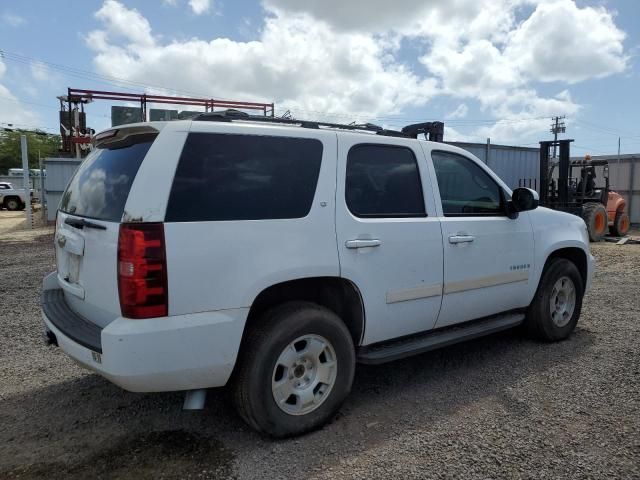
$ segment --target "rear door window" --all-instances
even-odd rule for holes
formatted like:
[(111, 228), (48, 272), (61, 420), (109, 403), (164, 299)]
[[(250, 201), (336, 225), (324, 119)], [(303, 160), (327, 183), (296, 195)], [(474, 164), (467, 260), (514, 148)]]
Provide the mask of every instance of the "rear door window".
[(346, 202), (349, 209), (355, 216), (366, 218), (391, 218), (426, 217), (426, 212), (418, 166), (414, 153), (406, 147), (385, 145), (363, 144), (352, 147), (348, 154), (346, 172)]
[(125, 205), (134, 179), (142, 162), (153, 142), (157, 134), (131, 135), (125, 142), (120, 142), (95, 148), (82, 163), (73, 177), (61, 199), (60, 210), (73, 215), (113, 222), (120, 222), (123, 214)]
[(322, 155), (322, 143), (316, 139), (249, 135), (203, 133), (195, 132), (188, 135), (176, 172), (164, 221), (171, 222), (280, 219), (301, 218), (309, 213), (317, 185)]

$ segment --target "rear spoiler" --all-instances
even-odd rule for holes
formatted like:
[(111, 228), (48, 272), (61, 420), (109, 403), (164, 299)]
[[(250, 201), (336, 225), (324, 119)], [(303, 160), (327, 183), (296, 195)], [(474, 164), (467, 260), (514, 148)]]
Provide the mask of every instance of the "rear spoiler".
[[(150, 125), (143, 125), (141, 126), (123, 127), (113, 128), (99, 133), (93, 138), (94, 147), (101, 148), (119, 148), (134, 143), (139, 143), (148, 139), (155, 138), (159, 132), (159, 130)], [(140, 135), (144, 137), (136, 137)]]

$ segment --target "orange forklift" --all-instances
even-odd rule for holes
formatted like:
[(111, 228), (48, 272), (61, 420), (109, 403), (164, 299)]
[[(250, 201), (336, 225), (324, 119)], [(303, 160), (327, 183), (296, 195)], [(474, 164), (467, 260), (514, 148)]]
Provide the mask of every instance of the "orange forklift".
[[(602, 240), (608, 230), (612, 236), (622, 237), (626, 235), (630, 227), (630, 222), (624, 198), (616, 192), (610, 190), (608, 160), (592, 160), (588, 155), (582, 160), (570, 161), (570, 144), (573, 140), (568, 139), (555, 141), (540, 141), (540, 204), (549, 208), (565, 211), (582, 217), (586, 223), (591, 241), (596, 242)], [(559, 146), (559, 158), (557, 164), (550, 161), (550, 148)], [(597, 166), (600, 171), (602, 180), (597, 177)], [(554, 177), (554, 171), (557, 166), (558, 172)]]

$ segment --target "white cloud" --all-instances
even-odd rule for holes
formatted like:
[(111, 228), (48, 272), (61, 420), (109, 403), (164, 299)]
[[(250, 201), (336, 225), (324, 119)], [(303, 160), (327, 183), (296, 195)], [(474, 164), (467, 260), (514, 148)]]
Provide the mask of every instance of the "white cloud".
[[(613, 15), (602, 7), (577, 7), (573, 0), (396, 0), (371, 0), (364, 9), (359, 3), (340, 0), (262, 0), (267, 14), (258, 39), (247, 43), (224, 38), (160, 41), (143, 15), (113, 0), (107, 0), (96, 15), (105, 26), (86, 35), (88, 45), (96, 52), (94, 63), (100, 73), (220, 98), (274, 101), (281, 108), (292, 109), (297, 116), (317, 117), (326, 113), (372, 118), (423, 105), (437, 94), (478, 103), (483, 114), (506, 121), (477, 129), (474, 135), (522, 138), (527, 132), (546, 132), (548, 120), (539, 118), (559, 114), (576, 114), (580, 108), (563, 85), (555, 90), (557, 95), (540, 95), (540, 82), (557, 81), (566, 85), (623, 71), (628, 61), (623, 48), (624, 33), (615, 26)], [(412, 69), (403, 62), (402, 39), (412, 39), (422, 50), (419, 60), (424, 68)], [(194, 13), (209, 6), (209, 2), (189, 1)], [(467, 104), (462, 102), (452, 115), (462, 117), (468, 113)]]
[(464, 103), (462, 103), (457, 106), (455, 110), (448, 115), (447, 114), (447, 118), (452, 119), (465, 118), (468, 113), (468, 106)]
[[(0, 83), (0, 123), (6, 123), (13, 124), (17, 126), (32, 126), (37, 125), (38, 119), (37, 115), (22, 105), (18, 98), (13, 95), (7, 87)], [(1, 82), (7, 70), (6, 66), (0, 57), (0, 80)]]
[(203, 14), (209, 11), (210, 7), (210, 0), (189, 0), (189, 4), (194, 14), (199, 15)]
[(114, 0), (106, 0), (101, 8), (96, 12), (95, 17), (100, 20), (105, 24), (106, 29), (103, 33), (102, 40), (107, 41), (107, 39), (113, 37), (114, 40), (123, 39), (129, 42), (133, 46), (150, 46), (154, 44), (154, 40), (151, 34), (151, 28), (149, 22), (135, 9), (128, 9), (118, 1)]
[[(428, 78), (421, 78), (396, 61), (387, 49), (371, 35), (353, 32), (338, 32), (306, 15), (290, 14), (267, 18), (259, 41), (239, 42), (224, 38), (217, 38), (210, 41), (194, 39), (163, 44), (154, 41), (150, 31), (145, 35), (152, 43), (136, 44), (137, 39), (125, 38), (116, 44), (104, 31), (91, 32), (87, 37), (89, 46), (96, 50), (95, 65), (100, 73), (220, 98), (274, 101), (281, 107), (304, 112), (300, 116), (318, 116), (316, 112), (335, 112), (366, 116), (399, 111), (402, 107), (412, 104), (423, 104), (434, 94), (435, 80)], [(117, 18), (107, 17), (106, 12), (100, 17), (111, 30)], [(110, 9), (116, 15), (121, 18), (123, 5)]]
[(41, 82), (49, 80), (51, 74), (47, 65), (41, 62), (35, 61), (30, 64), (31, 75), (34, 79)]
[(602, 7), (578, 8), (572, 0), (556, 0), (555, 2), (543, 3), (538, 6), (531, 16), (512, 32), (504, 52), (506, 58), (515, 63), (523, 74), (532, 79), (543, 81), (562, 81), (572, 83), (595, 77), (601, 77), (624, 71), (628, 60), (624, 53), (623, 42), (625, 34), (616, 27), (611, 14)]
[(26, 24), (26, 19), (18, 15), (9, 12), (5, 12), (1, 17), (3, 22), (4, 23), (12, 27), (16, 28)]
[(551, 121), (551, 117), (558, 115), (575, 116), (582, 108), (573, 101), (568, 90), (564, 90), (549, 98), (541, 98), (532, 90), (522, 89), (514, 92), (507, 98), (502, 98), (503, 103), (495, 107), (494, 112), (497, 117), (503, 119), (492, 125), (480, 127), (475, 130), (474, 134), (482, 138), (488, 137), (495, 141), (505, 143), (516, 142), (529, 138), (535, 137), (537, 132), (547, 132)]

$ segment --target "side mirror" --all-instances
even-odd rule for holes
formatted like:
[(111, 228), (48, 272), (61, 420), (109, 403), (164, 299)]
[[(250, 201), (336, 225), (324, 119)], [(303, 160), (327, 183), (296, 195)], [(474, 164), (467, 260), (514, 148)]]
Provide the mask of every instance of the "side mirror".
[(539, 203), (539, 196), (536, 191), (528, 188), (516, 188), (512, 193), (510, 204), (510, 209), (516, 212), (520, 212), (532, 210), (538, 207)]

